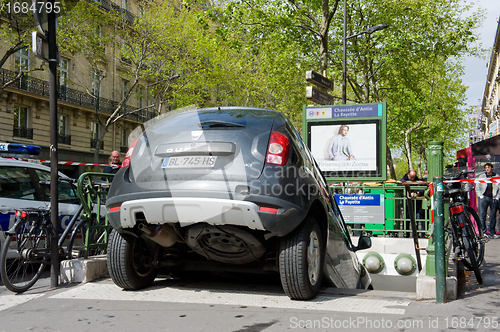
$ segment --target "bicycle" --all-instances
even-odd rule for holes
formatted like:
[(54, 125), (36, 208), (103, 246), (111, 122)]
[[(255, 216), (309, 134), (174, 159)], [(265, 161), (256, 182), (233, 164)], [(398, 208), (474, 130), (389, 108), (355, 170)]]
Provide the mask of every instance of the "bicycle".
[(453, 244), (456, 256), (469, 271), (473, 271), (479, 284), (482, 284), (482, 277), (479, 268), (483, 262), (485, 245), (488, 240), (484, 235), (477, 213), (468, 204), (468, 200), (467, 193), (473, 190), (473, 184), (468, 182), (460, 182), (459, 180), (467, 179), (467, 175), (475, 172), (472, 170), (464, 170), (459, 173), (444, 176), (445, 181), (451, 181), (446, 184), (447, 190), (445, 190), (444, 195), (449, 198), (449, 219), (445, 227), (446, 231), (452, 236)]
[[(81, 177), (78, 183), (82, 198), (80, 206), (60, 236), (59, 231), (54, 229), (51, 222), (50, 211), (47, 207), (31, 208), (16, 212), (17, 221), (13, 227), (6, 232), (7, 237), (2, 246), (0, 254), (0, 274), (5, 287), (13, 292), (20, 293), (26, 291), (33, 286), (40, 277), (46, 266), (51, 264), (51, 240), (56, 238), (60, 262), (64, 260), (91, 256), (105, 253), (107, 245), (107, 225), (102, 224), (104, 218), (101, 214), (101, 207), (99, 199), (94, 213), (88, 202), (88, 197), (93, 198), (96, 194), (100, 195), (104, 191), (98, 190), (103, 186), (108, 188), (108, 185), (86, 179), (84, 182)], [(48, 185), (47, 181), (40, 185)], [(67, 246), (63, 245), (68, 240)]]
[[(0, 273), (4, 284), (10, 291), (18, 293), (26, 291), (33, 286), (40, 277), (46, 266), (51, 264), (51, 239), (58, 239), (59, 260), (75, 258), (72, 250), (77, 248), (75, 241), (83, 231), (82, 227), (82, 223), (76, 223), (83, 208), (80, 204), (78, 211), (72, 218), (65, 230), (58, 237), (58, 233), (52, 226), (50, 215), (50, 209), (43, 207), (26, 209), (21, 211), (16, 211), (17, 220), (14, 226), (6, 232), (7, 237), (1, 248), (0, 258)], [(66, 251), (63, 245), (69, 235), (69, 240)]]

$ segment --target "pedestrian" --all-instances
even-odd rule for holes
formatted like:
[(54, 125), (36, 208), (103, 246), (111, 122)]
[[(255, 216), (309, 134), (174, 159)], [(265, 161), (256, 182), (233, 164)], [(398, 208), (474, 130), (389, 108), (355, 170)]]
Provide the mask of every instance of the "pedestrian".
[(111, 165), (105, 166), (103, 170), (103, 173), (116, 174), (121, 167), (120, 155), (118, 151), (114, 150), (116, 151), (112, 151), (110, 157), (111, 161)]
[[(495, 183), (478, 183), (476, 190), (477, 195), (480, 200), (480, 219), (483, 230), (483, 234), (487, 235), (486, 217), (488, 209), (490, 209), (489, 238), (500, 238), (496, 233), (495, 229), (496, 223), (496, 215), (498, 200), (500, 197), (499, 184)], [(484, 164), (485, 172), (477, 177), (479, 179), (484, 179), (498, 175), (493, 171), (493, 165), (489, 163)]]
[[(424, 197), (424, 191), (420, 190), (409, 190), (406, 192), (407, 198), (406, 223), (405, 229), (408, 230), (410, 229), (410, 208), (409, 204), (414, 203), (412, 205), (417, 226), (418, 222), (420, 220), (420, 230), (426, 232), (425, 221), (425, 213), (422, 207), (422, 200)], [(411, 169), (400, 181), (420, 181), (415, 170)], [(423, 232), (418, 235), (423, 238), (426, 236)], [(404, 236), (409, 237), (410, 233), (405, 233)]]

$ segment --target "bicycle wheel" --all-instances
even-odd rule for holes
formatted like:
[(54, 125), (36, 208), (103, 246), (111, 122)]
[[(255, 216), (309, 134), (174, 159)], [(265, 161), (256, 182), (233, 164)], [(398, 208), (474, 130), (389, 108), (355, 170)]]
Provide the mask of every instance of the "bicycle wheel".
[(473, 239), (473, 243), (476, 248), (477, 255), (476, 259), (478, 266), (481, 266), (484, 258), (485, 245), (484, 238), (483, 230), (480, 224), (480, 220), (478, 215), (477, 215), (476, 211), (469, 206), (467, 206), (467, 212), (468, 212), (471, 229), (470, 228), (471, 233), (469, 233), (474, 235)]
[[(463, 235), (463, 243), (466, 251), (468, 255), (468, 262), (470, 265), (471, 269), (474, 273), (476, 277), (476, 279), (479, 284), (483, 283), (482, 277), (476, 259), (476, 249), (474, 244), (470, 236), (464, 232)], [(463, 262), (465, 261), (464, 259)]]
[(106, 254), (105, 229), (104, 226), (101, 228), (91, 229), (89, 233), (88, 241), (89, 245), (88, 254), (85, 253), (85, 244), (87, 229), (86, 225), (87, 223), (84, 219), (77, 224), (77, 225), (73, 231), (69, 240), (67, 248), (68, 252), (68, 259), (71, 259)]
[(50, 246), (45, 239), (48, 239), (45, 227), (38, 228), (36, 222), (27, 222), (19, 227), (16, 233), (8, 235), (2, 247), (1, 254), (1, 258), (0, 273), (4, 284), (10, 291), (18, 293), (26, 291), (34, 285), (39, 278), (45, 267), (49, 262), (45, 259), (47, 251)]
[[(466, 252), (466, 254), (462, 260), (462, 263), (467, 270), (473, 271), (474, 267), (469, 255), (474, 255), (475, 264), (479, 265), (479, 259), (483, 259), (479, 256), (484, 256), (484, 245), (483, 248), (483, 253), (481, 254), (480, 246), (481, 242), (476, 236), (468, 214), (463, 212), (462, 214), (458, 215), (458, 219), (459, 223), (463, 224), (462, 233), (462, 241), (463, 245), (461, 246)], [(471, 249), (471, 253), (466, 250), (465, 245), (466, 239), (468, 239), (470, 243)]]

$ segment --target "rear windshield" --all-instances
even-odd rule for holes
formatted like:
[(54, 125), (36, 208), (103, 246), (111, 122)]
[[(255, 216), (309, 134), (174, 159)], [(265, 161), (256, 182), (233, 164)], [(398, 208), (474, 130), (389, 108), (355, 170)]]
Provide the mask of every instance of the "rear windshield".
[(231, 130), (236, 129), (241, 129), (272, 123), (276, 116), (276, 112), (267, 110), (255, 109), (257, 110), (233, 109), (229, 110), (207, 109), (202, 110), (195, 110), (178, 114), (163, 118), (148, 128), (148, 131), (152, 131), (158, 134), (175, 131), (190, 131), (195, 130), (226, 129)]

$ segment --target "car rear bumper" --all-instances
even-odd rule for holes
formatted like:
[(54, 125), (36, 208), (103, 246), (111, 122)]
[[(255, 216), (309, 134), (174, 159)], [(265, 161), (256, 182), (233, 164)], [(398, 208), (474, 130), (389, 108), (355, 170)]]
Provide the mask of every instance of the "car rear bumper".
[(119, 211), (120, 223), (123, 228), (130, 228), (135, 226), (138, 218), (144, 216), (147, 222), (151, 224), (178, 223), (182, 227), (201, 222), (206, 222), (215, 225), (222, 225), (227, 224), (245, 226), (251, 229), (261, 230), (265, 230), (259, 215), (259, 206), (251, 202), (226, 199), (204, 198), (171, 197), (169, 198), (154, 198), (133, 200), (124, 202), (121, 206)]
[[(260, 195), (253, 195), (228, 198), (216, 193), (198, 193), (200, 197), (193, 197), (185, 195), (177, 195), (172, 198), (171, 193), (151, 191), (150, 192), (134, 193), (118, 195), (108, 199), (106, 204), (108, 218), (111, 226), (119, 232), (135, 227), (138, 218), (145, 218), (147, 222), (153, 224), (178, 223), (182, 226), (188, 226), (195, 223), (205, 222), (217, 225), (235, 225), (247, 227), (254, 230), (264, 231), (270, 236), (283, 236), (289, 233), (299, 225), (307, 214), (307, 210), (286, 200)], [(260, 211), (262, 206), (266, 207), (271, 206), (278, 208), (277, 212)]]

